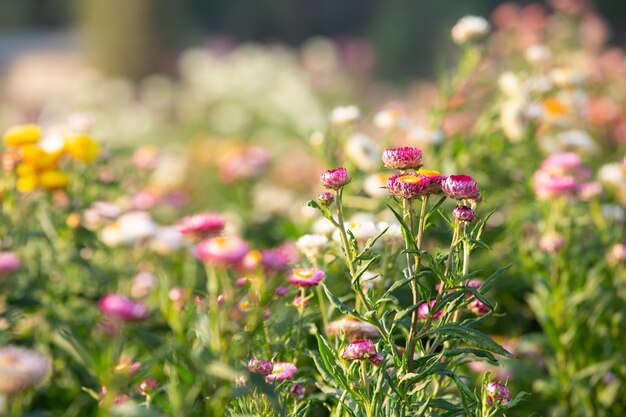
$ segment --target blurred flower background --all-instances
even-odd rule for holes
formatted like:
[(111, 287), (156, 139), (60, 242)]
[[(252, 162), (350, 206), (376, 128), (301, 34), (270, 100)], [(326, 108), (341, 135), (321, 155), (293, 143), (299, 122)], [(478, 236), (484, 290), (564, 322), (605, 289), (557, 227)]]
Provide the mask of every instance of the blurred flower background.
[[(468, 356), (456, 363), (465, 382), (483, 398), (482, 417), (505, 411), (507, 415), (614, 416), (626, 414), (626, 221), (626, 4), (623, 0), (465, 1), (364, 0), (316, 1), (85, 0), (81, 1), (23, 0), (0, 2), (0, 127), (3, 134), (0, 242), (0, 396), (0, 415), (146, 415), (273, 415), (279, 403), (295, 415), (341, 415), (349, 408), (315, 361), (321, 332), (336, 338), (335, 360), (367, 361), (377, 368), (385, 359), (379, 328), (342, 311), (343, 302), (359, 308), (341, 259), (342, 234), (316, 210), (337, 204), (335, 190), (345, 188), (346, 230), (356, 246), (379, 251), (383, 260), (362, 273), (364, 291), (392, 296), (391, 313), (411, 303), (408, 288), (399, 286), (406, 231), (385, 205), (396, 198), (415, 199), (424, 177), (468, 205), (458, 207), (445, 203), (429, 214), (468, 223), (483, 219), (467, 285), (473, 294), (494, 271), (511, 264), (504, 277), (486, 288), (495, 305), (467, 294), (465, 303), (481, 329), (516, 357)], [(441, 225), (427, 228), (424, 249), (437, 253), (451, 230)], [(433, 300), (415, 309), (423, 322), (442, 317)], [(267, 385), (286, 380), (284, 399)], [(468, 413), (439, 400), (450, 416)], [(500, 410), (520, 391), (529, 396)], [(480, 388), (485, 372), (497, 378)], [(407, 322), (396, 342), (409, 338)], [(265, 395), (246, 401), (256, 388)], [(383, 173), (383, 164), (403, 174)], [(454, 397), (457, 387), (440, 390)]]

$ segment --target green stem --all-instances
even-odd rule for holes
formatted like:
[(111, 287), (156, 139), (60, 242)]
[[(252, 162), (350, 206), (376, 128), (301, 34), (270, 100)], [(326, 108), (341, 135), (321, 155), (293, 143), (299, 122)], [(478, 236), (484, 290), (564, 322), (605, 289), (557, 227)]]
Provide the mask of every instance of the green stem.
[(319, 303), (322, 321), (324, 329), (328, 328), (328, 319), (326, 307), (325, 308), (324, 296), (322, 293), (321, 287), (318, 284), (316, 287), (316, 291)]

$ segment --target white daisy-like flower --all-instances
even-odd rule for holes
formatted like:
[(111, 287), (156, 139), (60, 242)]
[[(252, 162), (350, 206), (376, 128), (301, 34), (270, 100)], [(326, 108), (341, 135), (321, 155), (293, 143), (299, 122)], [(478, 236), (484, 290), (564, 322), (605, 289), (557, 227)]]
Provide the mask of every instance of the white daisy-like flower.
[(483, 36), (487, 34), (490, 29), (490, 24), (482, 17), (469, 15), (460, 19), (454, 26), (451, 31), (451, 34), (454, 42), (460, 45)]
[(328, 239), (325, 235), (319, 234), (308, 234), (302, 236), (297, 240), (296, 245), (299, 251), (309, 259), (314, 259), (318, 257), (328, 246)]
[(49, 375), (51, 368), (51, 362), (44, 356), (34, 351), (14, 346), (5, 346), (0, 349), (0, 394), (9, 395), (17, 394), (42, 382)]
[(385, 197), (389, 195), (388, 191), (386, 187), (388, 178), (388, 175), (381, 173), (374, 173), (369, 175), (364, 179), (363, 186), (365, 193), (372, 197)]
[(525, 52), (525, 57), (529, 62), (534, 63), (543, 63), (548, 61), (551, 59), (552, 55), (550, 48), (548, 46), (541, 44), (536, 44), (528, 47)]
[(355, 133), (350, 136), (347, 141), (345, 147), (346, 156), (361, 170), (367, 172), (376, 170), (380, 163), (381, 154), (380, 151), (374, 142), (367, 135), (360, 133)]
[(330, 117), (331, 123), (337, 126), (341, 126), (352, 123), (358, 120), (360, 116), (360, 111), (358, 107), (353, 105), (346, 106), (339, 106), (334, 108), (331, 113)]

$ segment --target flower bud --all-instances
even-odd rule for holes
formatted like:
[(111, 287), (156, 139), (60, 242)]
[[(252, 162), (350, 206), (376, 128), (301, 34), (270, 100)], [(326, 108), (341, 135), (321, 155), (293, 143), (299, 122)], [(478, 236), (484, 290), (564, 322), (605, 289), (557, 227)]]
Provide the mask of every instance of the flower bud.
[(140, 384), (138, 385), (138, 389), (141, 394), (145, 396), (150, 394), (156, 390), (158, 386), (156, 380), (151, 378), (150, 379), (146, 379), (142, 380)]
[(443, 180), (442, 185), (443, 192), (449, 197), (457, 200), (470, 199), (477, 195), (478, 189), (476, 182), (470, 176), (464, 175), (451, 175)]
[(367, 340), (354, 340), (347, 344), (343, 350), (342, 354), (342, 358), (348, 360), (359, 360), (366, 359), (375, 354), (376, 354), (376, 350), (375, 346), (371, 341)]
[(379, 366), (383, 363), (384, 359), (383, 355), (377, 352), (378, 353), (376, 353), (368, 358), (369, 362), (373, 365), (375, 366)]
[(499, 403), (506, 404), (510, 401), (511, 397), (510, 391), (505, 385), (495, 381), (490, 381), (485, 387), (485, 391), (487, 395), (487, 404), (491, 405), (494, 403)]
[(463, 222), (470, 222), (474, 221), (476, 217), (475, 214), (474, 210), (467, 206), (457, 206), (453, 211), (453, 217), (457, 220)]
[(318, 201), (321, 205), (325, 206), (329, 206), (333, 203), (335, 198), (333, 194), (329, 192), (321, 192), (318, 197)]
[(321, 182), (324, 187), (331, 189), (336, 190), (344, 186), (350, 182), (350, 178), (348, 172), (345, 168), (341, 167), (333, 170), (328, 170), (321, 175)]
[(252, 372), (257, 373), (263, 375), (267, 375), (272, 373), (273, 367), (273, 363), (270, 361), (262, 360), (258, 360), (254, 358), (249, 360), (248, 365), (248, 369)]
[(306, 391), (304, 387), (299, 384), (296, 384), (290, 389), (289, 394), (299, 400), (303, 400)]
[(390, 169), (400, 169), (398, 170), (416, 169), (421, 165), (422, 155), (422, 149), (411, 147), (400, 147), (398, 148), (388, 148), (384, 150), (382, 157), (383, 162), (385, 166)]

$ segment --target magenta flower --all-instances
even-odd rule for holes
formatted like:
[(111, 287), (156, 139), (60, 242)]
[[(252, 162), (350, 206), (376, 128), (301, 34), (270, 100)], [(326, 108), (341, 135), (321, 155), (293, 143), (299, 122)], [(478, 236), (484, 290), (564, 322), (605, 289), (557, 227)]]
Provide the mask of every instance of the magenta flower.
[(274, 291), (274, 295), (277, 297), (283, 297), (289, 293), (289, 288), (286, 286), (278, 285)]
[(490, 381), (485, 387), (485, 391), (487, 395), (487, 404), (491, 406), (494, 402), (497, 403), (507, 404), (511, 400), (511, 395), (509, 389), (505, 385), (495, 381)]
[(409, 173), (393, 176), (388, 179), (387, 186), (389, 193), (395, 196), (403, 198), (407, 200), (412, 200), (420, 196), (428, 194), (429, 192), (430, 180), (426, 177), (412, 172)]
[(210, 238), (199, 243), (196, 247), (196, 256), (203, 261), (220, 265), (234, 265), (241, 261), (248, 253), (248, 245), (243, 239), (233, 236), (228, 237), (216, 237)]
[(184, 235), (192, 237), (196, 239), (201, 239), (217, 235), (223, 231), (226, 222), (224, 217), (220, 214), (214, 213), (201, 213), (190, 216), (184, 218), (180, 231)]
[(478, 188), (476, 182), (469, 176), (460, 174), (458, 175), (453, 175), (449, 176), (442, 181), (442, 191), (449, 197), (457, 200), (472, 199), (478, 192)]
[(373, 355), (377, 353), (375, 345), (371, 341), (364, 339), (350, 341), (344, 348), (342, 354), (342, 358), (348, 360), (359, 360), (366, 359)]
[[(435, 300), (430, 300), (429, 303), (422, 303), (418, 308), (418, 318), (422, 320), (428, 319), (427, 318), (429, 314), (430, 308), (432, 308), (435, 303)], [(443, 315), (443, 311), (438, 311), (433, 314), (433, 319), (438, 319)]]
[(267, 375), (273, 373), (274, 366), (273, 362), (264, 360), (258, 360), (254, 358), (249, 360), (248, 365), (248, 369), (253, 372), (263, 375)]
[(266, 271), (272, 271), (276, 272), (285, 270), (290, 265), (298, 261), (299, 257), (299, 252), (293, 243), (286, 242), (277, 247), (268, 249), (261, 250), (261, 263)]
[(540, 170), (535, 172), (533, 179), (534, 181), (533, 188), (536, 195), (540, 200), (545, 200), (562, 196), (571, 196), (577, 193), (580, 187), (579, 181), (574, 176), (555, 176), (545, 171)]
[(328, 170), (321, 175), (321, 182), (324, 187), (331, 189), (336, 190), (344, 186), (350, 182), (350, 178), (348, 172), (345, 168), (341, 167), (333, 170)]
[(369, 362), (373, 365), (375, 366), (379, 366), (383, 363), (384, 359), (383, 355), (377, 352), (368, 358)]
[(292, 284), (296, 286), (303, 287), (312, 287), (317, 285), (325, 278), (325, 274), (322, 270), (315, 268), (297, 268), (293, 269), (291, 273), (287, 279)]
[(294, 364), (287, 362), (275, 362), (273, 365), (273, 369), (270, 374), (265, 377), (266, 382), (271, 383), (271, 382), (289, 379), (297, 372), (297, 368)]
[(321, 205), (325, 206), (329, 206), (333, 203), (335, 198), (333, 194), (329, 192), (321, 192), (318, 197), (318, 201)]
[[(487, 314), (490, 310), (486, 305), (476, 298), (473, 294), (468, 292), (466, 296), (468, 299), (472, 299), (468, 305), (468, 309), (477, 315), (483, 315)], [(475, 289), (479, 289), (483, 282), (477, 279), (471, 279), (467, 284), (468, 287)]]
[(390, 169), (400, 169), (398, 170), (416, 169), (421, 165), (422, 155), (422, 149), (411, 147), (399, 147), (397, 148), (388, 148), (383, 151), (382, 159), (385, 166)]
[(148, 314), (148, 308), (145, 304), (133, 301), (126, 297), (118, 294), (108, 294), (101, 299), (98, 305), (101, 312), (105, 315), (128, 322), (141, 321), (147, 318)]
[(457, 206), (453, 211), (453, 217), (457, 220), (463, 222), (471, 222), (475, 220), (476, 216), (474, 210), (467, 206)]
[(18, 269), (21, 265), (21, 259), (16, 253), (12, 252), (0, 252), (0, 279), (4, 278), (12, 273)]
[(290, 389), (289, 394), (294, 397), (300, 400), (304, 399), (304, 396), (306, 392), (305, 388), (299, 384), (294, 384), (292, 388)]

